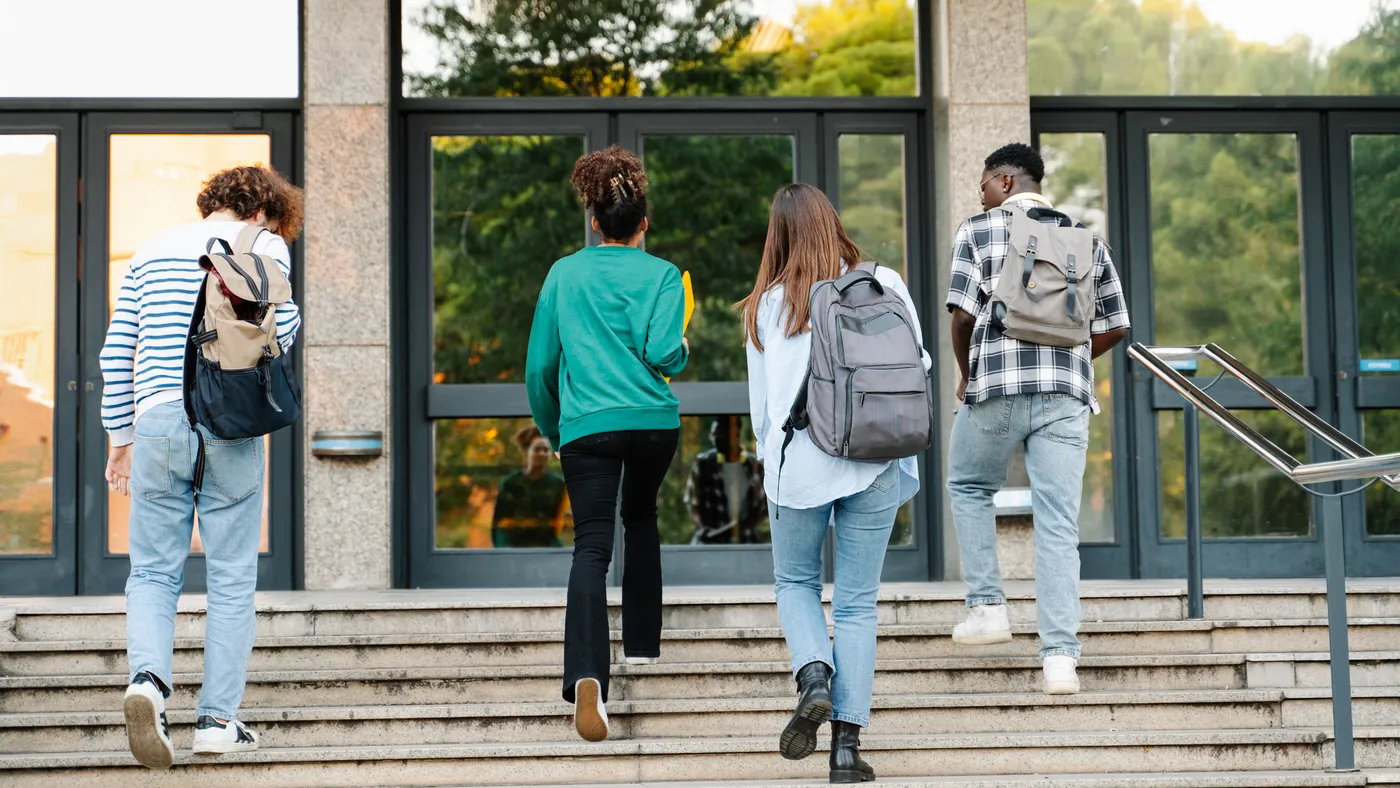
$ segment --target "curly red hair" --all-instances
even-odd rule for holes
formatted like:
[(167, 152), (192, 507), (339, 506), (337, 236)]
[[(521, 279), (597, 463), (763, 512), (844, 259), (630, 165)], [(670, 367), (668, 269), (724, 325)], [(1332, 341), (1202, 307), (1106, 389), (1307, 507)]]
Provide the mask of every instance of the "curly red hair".
[(303, 222), (303, 190), (291, 183), (273, 169), (265, 166), (240, 166), (224, 170), (212, 176), (203, 186), (196, 203), (202, 217), (224, 210), (232, 212), (241, 220), (251, 220), (263, 211), (269, 221), (277, 221), (277, 234), (288, 242), (294, 241), (300, 234)]

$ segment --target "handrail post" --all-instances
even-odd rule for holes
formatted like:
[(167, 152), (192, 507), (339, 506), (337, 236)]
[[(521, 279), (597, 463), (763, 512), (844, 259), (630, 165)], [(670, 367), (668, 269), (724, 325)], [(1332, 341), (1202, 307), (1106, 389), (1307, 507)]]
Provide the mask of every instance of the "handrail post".
[(1188, 618), (1196, 620), (1204, 618), (1202, 535), (1201, 511), (1199, 411), (1189, 401), (1185, 406), (1183, 422), (1185, 435), (1185, 504), (1187, 552)]
[(1323, 498), (1321, 525), (1323, 532), (1328, 620), (1335, 769), (1339, 771), (1355, 770), (1355, 757), (1348, 633), (1345, 561), (1345, 541), (1342, 498)]

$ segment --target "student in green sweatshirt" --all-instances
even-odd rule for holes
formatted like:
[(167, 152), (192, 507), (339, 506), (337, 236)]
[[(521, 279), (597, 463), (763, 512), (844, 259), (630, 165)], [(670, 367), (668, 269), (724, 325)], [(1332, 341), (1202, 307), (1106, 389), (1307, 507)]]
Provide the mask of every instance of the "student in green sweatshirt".
[(575, 704), (575, 728), (586, 741), (602, 741), (609, 734), (606, 710), (610, 653), (605, 579), (613, 550), (614, 521), (620, 487), (625, 546), (623, 593), (623, 646), (628, 664), (650, 664), (659, 660), (662, 621), (660, 547), (657, 526), (657, 493), (676, 451), (679, 437), (678, 402), (665, 379), (684, 370), (689, 353), (683, 334), (684, 290), (677, 267), (638, 249), (647, 228), (646, 176), (640, 158), (615, 146), (578, 159), (570, 179), (586, 206), (602, 242), (555, 262), (538, 298), (528, 349), (526, 383), (533, 420), (560, 456), (575, 523), (575, 542), (566, 611), (563, 698)]

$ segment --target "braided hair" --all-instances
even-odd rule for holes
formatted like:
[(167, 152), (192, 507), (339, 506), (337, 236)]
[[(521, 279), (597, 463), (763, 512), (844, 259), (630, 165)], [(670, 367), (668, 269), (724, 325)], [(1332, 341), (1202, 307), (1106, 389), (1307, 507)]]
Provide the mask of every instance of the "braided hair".
[(592, 212), (606, 241), (626, 241), (637, 234), (647, 214), (647, 178), (641, 159), (635, 154), (614, 145), (602, 151), (586, 154), (578, 159), (571, 174), (570, 181), (587, 208)]

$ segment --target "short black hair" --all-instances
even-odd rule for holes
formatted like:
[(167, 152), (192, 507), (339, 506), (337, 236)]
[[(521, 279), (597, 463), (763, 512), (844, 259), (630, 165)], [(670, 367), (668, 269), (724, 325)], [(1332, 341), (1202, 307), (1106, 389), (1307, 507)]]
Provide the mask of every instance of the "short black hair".
[(1039, 153), (1029, 145), (1022, 143), (1011, 143), (996, 150), (985, 159), (985, 171), (990, 172), (1002, 166), (1015, 168), (1024, 172), (1033, 180), (1038, 183), (1043, 180), (1045, 171), (1044, 161)]

